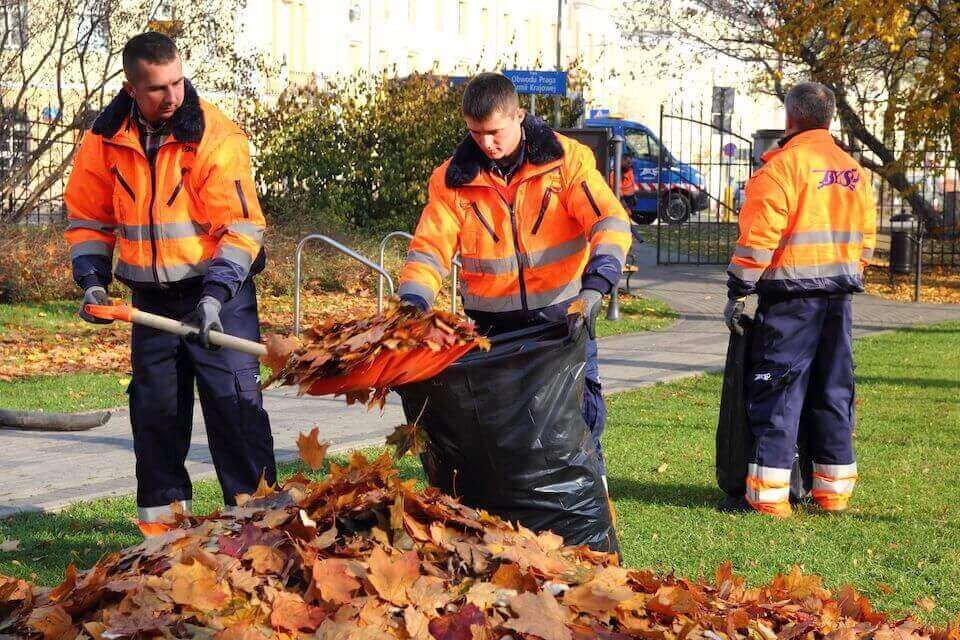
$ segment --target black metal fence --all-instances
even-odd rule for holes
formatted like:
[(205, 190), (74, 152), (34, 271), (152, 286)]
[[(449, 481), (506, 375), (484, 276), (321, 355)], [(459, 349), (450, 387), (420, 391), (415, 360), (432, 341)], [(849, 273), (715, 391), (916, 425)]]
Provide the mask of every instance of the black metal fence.
[[(666, 264), (726, 264), (737, 239), (737, 215), (743, 187), (752, 170), (753, 141), (739, 132), (740, 122), (731, 116), (715, 117), (703, 106), (681, 106), (669, 109), (661, 108), (659, 135), (664, 150), (658, 170), (659, 222), (656, 231), (658, 262)], [(670, 210), (677, 210), (676, 201), (683, 197), (693, 204), (687, 215), (672, 215)]]
[[(737, 216), (744, 197), (744, 186), (754, 167), (752, 132), (747, 132), (742, 122), (728, 116), (722, 122), (705, 107), (672, 106), (661, 109), (660, 138), (665, 151), (658, 187), (659, 221), (656, 229), (647, 229), (645, 236), (657, 240), (658, 263), (708, 265), (728, 263), (738, 237)], [(879, 174), (870, 172), (878, 211), (878, 234), (877, 259), (888, 258), (892, 228), (891, 218), (905, 213), (926, 219), (920, 257), (923, 268), (938, 266), (960, 268), (960, 169), (946, 151), (931, 151), (915, 158), (904, 172), (913, 197), (909, 199)], [(699, 208), (686, 217), (672, 218), (668, 214), (672, 198), (682, 182), (691, 182), (691, 176), (700, 180), (703, 191)], [(911, 199), (925, 210), (915, 212)]]
[[(0, 207), (0, 220), (39, 225), (56, 223), (65, 220), (65, 211), (62, 198), (74, 149), (79, 140), (80, 133), (65, 125), (61, 112), (56, 107), (29, 104), (15, 111), (9, 110), (0, 113)], [(23, 171), (24, 163), (29, 163), (29, 170)]]

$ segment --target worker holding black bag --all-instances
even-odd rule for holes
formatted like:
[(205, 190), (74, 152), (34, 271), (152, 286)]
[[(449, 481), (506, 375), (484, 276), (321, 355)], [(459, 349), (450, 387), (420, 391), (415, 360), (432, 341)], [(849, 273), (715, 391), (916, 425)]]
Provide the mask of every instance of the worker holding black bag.
[[(603, 297), (618, 283), (631, 240), (628, 216), (597, 168), (593, 153), (586, 146), (552, 131), (542, 120), (524, 113), (511, 80), (499, 74), (483, 73), (471, 80), (463, 93), (463, 113), (469, 132), (459, 144), (451, 158), (433, 172), (429, 182), (429, 200), (420, 219), (400, 279), (399, 295), (403, 302), (425, 310), (431, 306), (456, 253), (460, 254), (463, 307), (482, 333), (492, 336), (565, 324), (583, 321), (585, 365), (578, 371), (576, 367), (567, 374), (585, 378), (582, 387), (570, 386), (567, 392), (582, 393), (581, 411), (604, 477), (600, 440), (606, 418), (601, 392), (594, 328)], [(567, 339), (575, 341), (579, 329), (574, 325)]]

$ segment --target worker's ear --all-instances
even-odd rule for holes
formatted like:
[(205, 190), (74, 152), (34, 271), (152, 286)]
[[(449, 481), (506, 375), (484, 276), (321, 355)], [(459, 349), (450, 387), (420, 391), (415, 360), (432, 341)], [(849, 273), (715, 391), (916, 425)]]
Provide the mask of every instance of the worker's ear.
[(134, 99), (136, 98), (135, 94), (135, 90), (132, 84), (128, 80), (124, 80), (122, 84), (123, 89), (130, 97)]
[(518, 107), (517, 112), (517, 121), (522, 122), (526, 114), (526, 110), (522, 107)]

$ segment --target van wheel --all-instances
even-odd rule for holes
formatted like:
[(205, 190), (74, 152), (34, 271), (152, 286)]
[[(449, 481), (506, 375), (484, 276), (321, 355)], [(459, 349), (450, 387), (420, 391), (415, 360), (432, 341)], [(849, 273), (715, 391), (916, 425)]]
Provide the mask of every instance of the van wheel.
[(660, 213), (661, 221), (670, 224), (679, 224), (688, 221), (691, 215), (692, 211), (691, 201), (685, 194), (675, 191), (669, 193), (664, 197)]

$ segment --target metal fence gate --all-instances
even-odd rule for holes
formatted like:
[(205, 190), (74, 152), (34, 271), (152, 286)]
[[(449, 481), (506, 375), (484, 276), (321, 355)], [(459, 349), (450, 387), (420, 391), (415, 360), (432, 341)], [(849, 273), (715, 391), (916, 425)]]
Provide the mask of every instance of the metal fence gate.
[(737, 217), (745, 183), (752, 171), (753, 141), (735, 131), (731, 116), (710, 119), (710, 112), (701, 106), (667, 110), (661, 105), (659, 135), (662, 146), (658, 171), (658, 225), (656, 229), (657, 257), (659, 264), (687, 264), (704, 265), (727, 264), (738, 237)]

